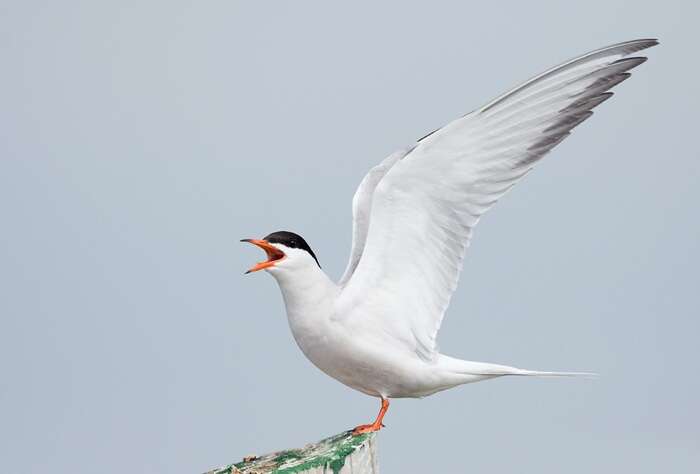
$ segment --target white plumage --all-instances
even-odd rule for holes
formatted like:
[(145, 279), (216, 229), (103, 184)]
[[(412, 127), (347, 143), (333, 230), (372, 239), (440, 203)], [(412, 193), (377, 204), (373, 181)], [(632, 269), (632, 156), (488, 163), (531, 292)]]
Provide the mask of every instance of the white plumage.
[[(588, 53), (550, 70), (419, 140), (416, 144), (391, 155), (366, 175), (353, 198), (353, 243), (348, 265), (338, 284), (332, 283), (317, 265), (311, 253), (285, 238), (270, 239), (267, 243), (283, 253), (283, 257), (265, 262), (265, 268), (277, 279), (283, 294), (291, 328), (299, 347), (314, 364), (329, 375), (362, 392), (385, 399), (392, 397), (420, 397), (458, 385), (503, 375), (568, 375), (559, 373), (530, 371), (499, 365), (458, 360), (438, 353), (436, 346), (437, 333), (457, 283), (471, 235), (481, 216), (575, 127), (593, 114), (592, 109), (613, 95), (608, 90), (629, 77), (628, 71), (646, 60), (629, 55), (657, 44), (657, 40), (645, 39), (617, 44)], [(358, 432), (380, 429), (382, 412), (376, 423), (361, 427)]]

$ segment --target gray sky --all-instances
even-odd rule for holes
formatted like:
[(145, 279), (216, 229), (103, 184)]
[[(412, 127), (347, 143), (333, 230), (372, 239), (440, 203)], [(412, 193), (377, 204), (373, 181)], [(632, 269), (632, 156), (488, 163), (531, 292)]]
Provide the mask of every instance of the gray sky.
[(237, 241), (282, 229), (296, 231), (310, 242), (326, 271), (338, 278), (350, 250), (350, 199), (364, 172), (391, 152), (551, 66), (588, 50), (635, 37), (659, 37), (662, 43), (617, 93), (481, 221), (439, 340), (444, 353), (459, 357), (548, 370), (591, 370), (601, 373), (599, 380), (499, 380), (457, 388), (422, 400), (396, 400), (379, 440), (383, 472), (637, 472), (697, 472), (700, 467), (698, 264), (700, 260), (698, 117), (697, 7), (688, 2), (489, 2), (356, 2), (341, 7), (328, 2), (4, 1), (1, 8), (0, 143), (0, 455), (4, 472), (196, 473), (249, 455), (299, 445), (374, 419), (379, 403), (325, 376), (306, 361), (291, 339), (278, 287), (267, 274), (242, 275), (261, 255)]

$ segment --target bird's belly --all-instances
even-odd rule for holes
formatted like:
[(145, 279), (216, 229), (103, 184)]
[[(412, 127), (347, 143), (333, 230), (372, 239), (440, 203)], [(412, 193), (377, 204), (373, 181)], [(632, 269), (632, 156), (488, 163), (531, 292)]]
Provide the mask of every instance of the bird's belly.
[(380, 361), (370, 361), (356, 353), (349, 352), (335, 347), (330, 347), (326, 349), (305, 351), (305, 353), (311, 362), (328, 375), (348, 386), (371, 396), (380, 396), (385, 395), (388, 389), (387, 382), (392, 379), (385, 364)]
[(341, 328), (333, 328), (313, 333), (307, 330), (299, 332), (292, 328), (295, 339), (301, 350), (312, 363), (326, 374), (346, 385), (368, 395), (387, 397), (409, 397), (424, 396), (434, 384), (433, 378), (435, 374), (426, 363), (421, 360), (413, 353), (403, 352), (384, 341), (377, 340), (375, 335), (349, 334)]

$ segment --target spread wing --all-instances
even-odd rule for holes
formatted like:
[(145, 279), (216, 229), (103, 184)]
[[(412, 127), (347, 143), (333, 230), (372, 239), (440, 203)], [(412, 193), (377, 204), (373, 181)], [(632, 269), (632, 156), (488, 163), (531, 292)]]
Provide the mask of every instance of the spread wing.
[(548, 152), (570, 134), (571, 130), (592, 115), (592, 109), (612, 96), (610, 89), (629, 77), (628, 71), (644, 62), (646, 58), (629, 55), (657, 44), (652, 38), (617, 44), (588, 53), (545, 72), (475, 111), (452, 122), (421, 139), (414, 147), (391, 155), (364, 178), (353, 200), (354, 225), (352, 256), (341, 282), (344, 288), (338, 303), (354, 318), (367, 318), (368, 322), (428, 360), (436, 354), (436, 337), (452, 293), (456, 287), (464, 256), (474, 228), (483, 214), (516, 183)]

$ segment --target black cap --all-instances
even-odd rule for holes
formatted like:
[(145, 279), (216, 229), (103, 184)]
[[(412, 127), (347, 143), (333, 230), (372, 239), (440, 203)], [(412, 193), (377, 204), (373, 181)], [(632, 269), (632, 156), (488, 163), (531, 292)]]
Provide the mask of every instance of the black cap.
[(281, 244), (287, 247), (301, 249), (307, 251), (314, 259), (319, 267), (321, 267), (316, 256), (313, 251), (304, 239), (297, 234), (287, 231), (278, 231), (270, 234), (264, 238), (267, 242)]

